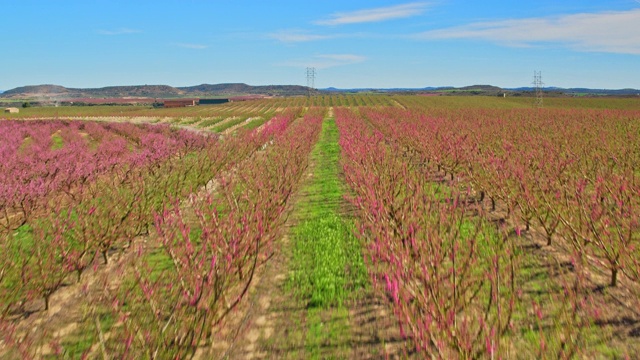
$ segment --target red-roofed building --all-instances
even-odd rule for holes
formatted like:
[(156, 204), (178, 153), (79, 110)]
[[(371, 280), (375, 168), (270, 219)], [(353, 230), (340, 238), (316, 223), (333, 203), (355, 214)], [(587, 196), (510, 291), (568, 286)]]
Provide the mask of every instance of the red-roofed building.
[(198, 105), (198, 99), (173, 99), (169, 100), (164, 100), (162, 105), (166, 108), (174, 108), (181, 107), (194, 106)]

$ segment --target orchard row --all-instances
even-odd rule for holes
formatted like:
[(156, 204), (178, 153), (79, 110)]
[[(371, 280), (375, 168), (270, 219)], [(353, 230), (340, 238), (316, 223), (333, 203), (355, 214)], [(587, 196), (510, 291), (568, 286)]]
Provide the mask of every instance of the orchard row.
[[(175, 353), (179, 358), (193, 352), (202, 341), (210, 341), (211, 331), (242, 298), (257, 266), (269, 257), (270, 241), (279, 229), (281, 214), (305, 166), (308, 153), (319, 133), (323, 111), (311, 109), (302, 120), (291, 110), (275, 117), (259, 129), (239, 133), (224, 140), (161, 126), (116, 125), (125, 144), (110, 131), (112, 124), (78, 123), (28, 123), (29, 132), (18, 137), (12, 158), (28, 159), (27, 151), (32, 151), (47, 159), (53, 170), (45, 173), (38, 169), (15, 184), (40, 178), (49, 184), (46, 193), (32, 193), (34, 201), (30, 215), (2, 233), (0, 259), (0, 324), (7, 344), (22, 356), (31, 357), (44, 338), (23, 333), (16, 321), (43, 299), (45, 309), (49, 309), (51, 296), (74, 279), (78, 283), (86, 269), (102, 267), (98, 254), (106, 264), (115, 253), (136, 260), (116, 274), (103, 282), (102, 296), (87, 304), (96, 311), (110, 309), (109, 319), (118, 319), (109, 330), (109, 353), (134, 358), (142, 355)], [(61, 147), (56, 147), (46, 140), (63, 133)], [(40, 136), (37, 149), (23, 143), (32, 136)], [(66, 188), (54, 182), (60, 172), (64, 174)], [(56, 152), (69, 153), (68, 146), (78, 154), (74, 160)], [(71, 164), (76, 167), (71, 170), (54, 168), (58, 164)], [(29, 172), (29, 166), (16, 166), (14, 172)], [(152, 241), (135, 242), (141, 234)], [(159, 153), (163, 156), (148, 156), (146, 152)], [(147, 136), (157, 141), (149, 144)], [(165, 135), (158, 138), (148, 133)], [(83, 349), (84, 354), (95, 350)]]
[[(596, 268), (609, 270), (609, 283), (595, 285), (617, 287), (622, 273), (627, 289), (637, 289), (640, 267), (640, 163), (640, 115), (632, 111), (572, 110), (474, 110), (363, 108), (356, 110), (340, 109), (336, 111), (346, 180), (353, 192), (351, 202), (360, 210), (357, 217), (372, 285), (388, 298), (406, 336), (413, 341), (416, 351), (429, 353), (441, 358), (513, 358), (515, 348), (534, 357), (572, 357), (586, 350), (586, 331), (603, 313), (601, 298), (594, 296), (590, 275)], [(530, 295), (531, 284), (525, 265), (537, 261), (527, 250), (540, 246), (531, 242), (533, 228), (569, 260), (569, 270), (553, 265), (559, 259), (538, 263), (546, 280), (539, 295)]]

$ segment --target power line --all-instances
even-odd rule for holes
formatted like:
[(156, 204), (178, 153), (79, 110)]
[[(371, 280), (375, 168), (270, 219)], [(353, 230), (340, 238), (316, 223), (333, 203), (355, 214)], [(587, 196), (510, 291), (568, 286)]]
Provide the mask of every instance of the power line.
[(534, 107), (537, 108), (542, 108), (543, 106), (543, 87), (544, 83), (542, 81), (541, 71), (534, 71), (534, 79), (533, 83), (535, 90), (535, 94)]
[(316, 72), (315, 67), (308, 67), (306, 68), (307, 88), (307, 96), (310, 97), (314, 91), (315, 89), (315, 82)]

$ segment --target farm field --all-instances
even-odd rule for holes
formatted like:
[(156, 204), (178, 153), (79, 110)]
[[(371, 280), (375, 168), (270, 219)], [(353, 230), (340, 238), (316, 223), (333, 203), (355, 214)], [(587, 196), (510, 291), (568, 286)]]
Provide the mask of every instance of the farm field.
[(286, 358), (405, 359), (550, 359), (639, 358), (640, 348), (640, 102), (633, 98), (548, 98), (543, 109), (533, 109), (530, 98), (468, 97), (359, 94), (250, 100), (217, 105), (161, 109), (132, 106), (36, 107), (2, 115), (0, 126), (0, 358), (253, 359)]
[[(532, 99), (528, 97), (498, 97), (476, 96), (471, 97), (441, 96), (432, 97), (400, 95), (361, 94), (349, 95), (341, 94), (337, 95), (325, 95), (308, 98), (304, 97), (270, 98), (256, 100), (233, 102), (216, 105), (205, 105), (182, 108), (154, 108), (150, 106), (82, 106), (36, 107), (24, 108), (17, 114), (1, 113), (0, 118), (14, 119), (25, 118), (66, 118), (73, 119), (87, 117), (126, 118), (139, 118), (147, 121), (160, 122), (182, 122), (186, 119), (195, 120), (233, 116), (256, 116), (281, 111), (288, 108), (316, 106), (323, 107), (398, 106), (402, 107), (451, 108), (468, 108), (509, 109), (513, 108), (530, 109), (532, 105)], [(640, 105), (637, 98), (607, 98), (589, 97), (575, 98), (559, 97), (545, 99), (545, 108), (575, 108), (640, 110)]]

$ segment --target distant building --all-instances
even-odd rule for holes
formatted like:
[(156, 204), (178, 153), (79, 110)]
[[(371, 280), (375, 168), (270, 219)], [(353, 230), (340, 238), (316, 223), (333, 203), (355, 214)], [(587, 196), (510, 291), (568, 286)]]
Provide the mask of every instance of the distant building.
[(211, 99), (200, 98), (202, 99), (199, 99), (199, 105), (206, 105), (221, 104), (229, 102), (229, 99), (225, 98)]
[(163, 103), (163, 107), (166, 108), (174, 108), (181, 107), (194, 106), (198, 104), (198, 99), (173, 99), (169, 100), (164, 100)]
[(19, 113), (19, 108), (9, 107), (10, 108), (5, 108), (4, 111), (6, 113)]

